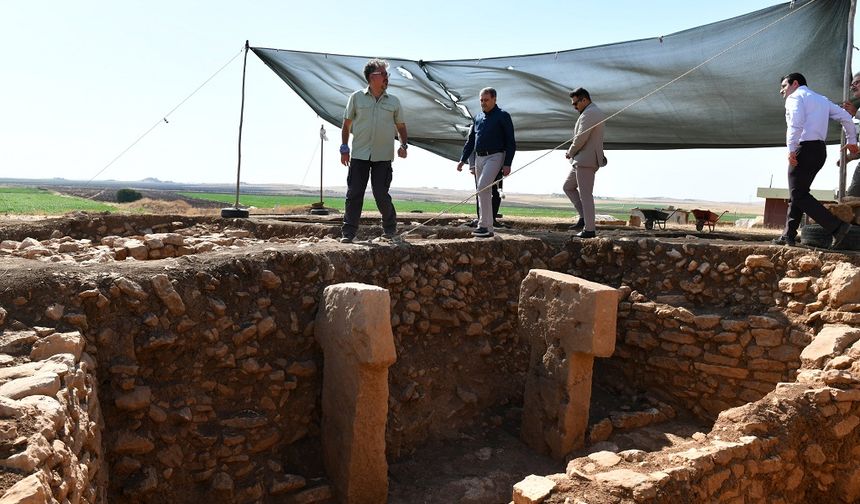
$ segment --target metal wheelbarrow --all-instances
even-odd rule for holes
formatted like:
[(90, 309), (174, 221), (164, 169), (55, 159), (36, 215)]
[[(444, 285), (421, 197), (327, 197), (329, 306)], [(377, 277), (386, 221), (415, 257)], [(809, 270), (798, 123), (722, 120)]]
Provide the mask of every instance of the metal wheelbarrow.
[(694, 209), (692, 211), (696, 219), (696, 227), (697, 231), (702, 231), (707, 224), (709, 232), (713, 232), (716, 222), (729, 211), (727, 210), (718, 215), (710, 210)]
[(654, 229), (655, 223), (659, 229), (666, 230), (666, 221), (680, 209), (673, 210), (669, 213), (659, 209), (641, 209), (637, 208), (643, 215), (645, 219), (644, 225), (645, 229), (650, 230)]

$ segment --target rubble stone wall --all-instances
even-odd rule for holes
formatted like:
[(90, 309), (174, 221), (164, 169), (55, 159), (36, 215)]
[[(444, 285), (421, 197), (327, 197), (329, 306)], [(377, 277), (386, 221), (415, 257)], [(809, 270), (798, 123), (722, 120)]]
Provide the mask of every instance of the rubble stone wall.
[[(17, 331), (80, 332), (93, 367), (75, 363), (76, 371), (92, 374), (88, 408), (97, 387), (103, 421), (101, 470), (90, 472), (110, 479), (100, 488), (111, 502), (192, 502), (206, 497), (220, 502), (281, 501), (312, 502), (332, 493), (323, 477), (320, 437), (321, 350), (313, 337), (317, 304), (325, 286), (350, 281), (385, 287), (391, 294), (391, 320), (398, 360), (391, 368), (387, 447), (389, 458), (403, 457), (428, 440), (452, 436), (474, 422), (488, 420), (503, 407), (521, 404), (529, 349), (517, 334), (517, 297), (521, 281), (532, 267), (564, 272), (620, 289), (617, 350), (611, 359), (599, 359), (595, 380), (622, 377), (634, 387), (662, 393), (661, 398), (712, 419), (724, 408), (739, 406), (772, 392), (779, 381), (792, 381), (801, 365), (800, 353), (824, 323), (857, 323), (860, 310), (849, 267), (823, 253), (736, 244), (707, 245), (654, 239), (556, 240), (507, 236), (502, 240), (439, 240), (399, 245), (344, 246), (328, 241), (291, 239), (302, 226), (278, 223), (217, 223), (220, 236), (234, 241), (199, 253), (160, 259), (146, 234), (176, 233), (196, 221), (119, 220), (109, 216), (69, 225), (91, 240), (144, 238), (147, 257), (78, 265), (23, 259), (11, 252), (0, 258), (5, 275), (0, 282), (0, 330), (5, 335)], [(32, 473), (54, 492), (63, 486), (52, 473)], [(49, 240), (72, 243), (47, 228), (38, 246), (49, 248)], [(797, 430), (808, 437), (811, 427), (799, 421)], [(2, 238), (22, 243), (28, 235)], [(131, 250), (115, 241), (107, 248)]]
[(104, 461), (101, 436), (103, 429), (95, 372), (97, 365), (93, 358), (83, 350), (84, 340), (80, 332), (58, 333), (47, 327), (38, 327), (33, 330), (5, 330), (0, 338), (0, 350), (4, 366), (0, 370), (0, 447), (0, 465), (4, 470), (4, 484), (8, 489), (0, 500), (2, 504), (25, 502), (104, 502), (108, 469)]
[[(860, 268), (840, 257), (818, 254), (765, 255), (749, 254), (736, 272), (760, 281), (736, 283), (754, 285), (758, 296), (773, 295), (774, 305), (767, 314), (739, 317), (736, 305), (725, 318), (691, 313), (685, 308), (652, 302), (645, 293), (631, 291), (622, 305), (630, 314), (645, 313), (645, 324), (637, 326), (635, 317), (626, 317), (627, 331), (621, 330), (634, 358), (649, 372), (636, 371), (635, 376), (671, 371), (662, 378), (675, 378), (660, 385), (667, 394), (682, 399), (699, 387), (704, 399), (699, 405), (701, 413), (717, 417), (711, 432), (694, 434), (693, 439), (659, 451), (599, 452), (570, 461), (566, 473), (520, 482), (520, 490), (540, 488), (533, 498), (551, 504), (580, 500), (609, 503), (769, 502), (782, 504), (814, 502), (858, 502), (860, 496), (860, 373), (860, 333), (857, 310), (860, 305)], [(737, 363), (703, 363), (710, 345), (726, 356), (720, 345), (740, 345)], [(708, 394), (715, 391), (723, 403), (708, 411)], [(764, 363), (773, 367), (772, 387), (760, 368)], [(746, 391), (761, 381), (761, 395)], [(695, 340), (674, 341), (684, 334), (695, 335)], [(620, 347), (612, 365), (625, 358)], [(679, 330), (685, 323), (695, 331)], [(716, 411), (722, 404), (736, 406)], [(738, 390), (736, 395), (725, 390), (730, 387)], [(646, 382), (661, 378), (639, 378)], [(670, 384), (678, 384), (673, 394)]]
[(246, 246), (241, 256), (230, 250), (161, 261), (132, 261), (73, 268), (17, 259), (0, 297), (6, 316), (0, 329), (46, 327), (59, 331), (79, 331), (86, 339), (86, 351), (94, 361), (105, 425), (103, 436), (105, 466), (109, 469), (108, 499), (131, 502), (188, 502), (204, 497), (228, 503), (266, 499), (323, 497), (331, 490), (323, 483), (319, 434), (322, 355), (313, 335), (317, 303), (325, 286), (352, 280), (387, 288), (391, 292), (392, 323), (399, 360), (391, 369), (391, 394), (387, 446), (390, 456), (404, 455), (430, 438), (450, 436), (482, 417), (490, 408), (521, 400), (528, 350), (515, 334), (518, 283), (545, 247), (538, 240), (506, 240), (489, 248), (478, 242), (444, 243), (393, 249), (389, 247), (352, 248), (336, 246), (324, 251), (277, 250), (264, 244)]
[(757, 502), (779, 504), (818, 502), (853, 503), (860, 499), (860, 410), (860, 331), (844, 326), (837, 329), (846, 338), (823, 353), (817, 362), (805, 361), (804, 365), (814, 365), (818, 368), (804, 368), (792, 383), (781, 383), (761, 400), (721, 412), (712, 430), (708, 434), (699, 433), (691, 440), (666, 450), (648, 453), (636, 449), (617, 453), (601, 452), (571, 460), (565, 474), (551, 475), (540, 481), (550, 488), (539, 496), (545, 503), (558, 504), (582, 498), (607, 504), (640, 503)]
[[(623, 376), (630, 387), (661, 394), (663, 400), (687, 408), (705, 419), (714, 419), (722, 410), (760, 399), (782, 381), (791, 381), (800, 367), (800, 353), (824, 322), (860, 323), (860, 305), (828, 298), (829, 275), (836, 270), (839, 259), (822, 253), (738, 244), (718, 247), (700, 243), (673, 243), (644, 238), (620, 242), (572, 243), (549, 259), (549, 267), (621, 289), (622, 295), (619, 305), (616, 350), (611, 360), (596, 360), (596, 375)], [(853, 288), (841, 284), (838, 290), (847, 292)]]

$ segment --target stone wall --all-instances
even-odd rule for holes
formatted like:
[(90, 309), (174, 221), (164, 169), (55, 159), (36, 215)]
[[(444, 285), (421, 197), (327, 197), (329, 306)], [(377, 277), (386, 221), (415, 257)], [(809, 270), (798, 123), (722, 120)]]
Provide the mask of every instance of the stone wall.
[(37, 223), (35, 228), (22, 226), (0, 227), (0, 257), (7, 256), (38, 260), (43, 262), (86, 265), (122, 261), (129, 259), (141, 261), (154, 260), (225, 250), (237, 250), (265, 239), (272, 243), (292, 242), (313, 239), (331, 232), (331, 228), (273, 221), (271, 225), (254, 221), (204, 218), (173, 217), (174, 221), (152, 216), (131, 220), (105, 214), (102, 218), (54, 219)]
[[(567, 235), (507, 236), (501, 240), (438, 240), (350, 247), (329, 240), (297, 238), (308, 225), (253, 221), (122, 219), (109, 216), (67, 222), (56, 228), (81, 233), (73, 239), (99, 242), (109, 234), (127, 241), (158, 233), (173, 233), (211, 223), (206, 232), (248, 231), (249, 235), (227, 237), (245, 242), (160, 260), (148, 245), (146, 260), (115, 260), (101, 264), (60, 264), (0, 256), (5, 275), (0, 282), (0, 332), (33, 331), (39, 342), (50, 333), (80, 333), (86, 342), (80, 362), (75, 364), (101, 405), (103, 456), (89, 455), (88, 478), (76, 482), (82, 489), (91, 483), (112, 502), (189, 502), (204, 498), (225, 502), (325, 500), (332, 492), (323, 477), (320, 437), (321, 350), (313, 337), (317, 305), (326, 286), (351, 280), (389, 289), (392, 325), (398, 360), (391, 368), (387, 448), (389, 458), (402, 457), (429, 440), (451, 437), (504, 408), (521, 404), (529, 349), (517, 334), (517, 296), (520, 283), (531, 268), (553, 269), (618, 288), (624, 296), (619, 304), (617, 352), (600, 364), (594, 380), (623, 376), (630, 386), (660, 395), (660, 399), (713, 419), (720, 411), (771, 394), (778, 382), (793, 381), (801, 364), (800, 353), (824, 323), (855, 323), (859, 304), (853, 304), (850, 269), (837, 256), (746, 244), (701, 244), (682, 239), (566, 240)], [(10, 470), (10, 479), (34, 475), (42, 489), (63, 487), (53, 472)], [(28, 237), (71, 243), (46, 225), (37, 237), (20, 230), (1, 237), (21, 243)], [(460, 232), (447, 228), (430, 231), (438, 238)], [(309, 235), (324, 236), (332, 230), (318, 225)], [(8, 455), (27, 451), (18, 445)]]
[(827, 296), (828, 276), (838, 268), (840, 257), (821, 253), (738, 244), (717, 247), (699, 243), (642, 239), (618, 242), (604, 241), (582, 245), (574, 241), (548, 261), (551, 268), (619, 288), (624, 296), (619, 304), (616, 352), (610, 360), (595, 363), (604, 374), (623, 377), (630, 388), (647, 391), (710, 420), (722, 410), (762, 398), (780, 382), (792, 380), (800, 366), (800, 353), (823, 322), (860, 322), (860, 305), (841, 302), (839, 307), (830, 306)]
[(332, 491), (321, 478), (319, 407), (322, 354), (312, 335), (317, 303), (325, 286), (346, 281), (360, 281), (389, 289), (398, 362), (392, 369), (388, 443), (390, 457), (406, 454), (429, 439), (451, 436), (483, 417), (490, 408), (521, 400), (527, 350), (515, 335), (517, 288), (544, 245), (537, 240), (515, 239), (487, 246), (477, 242), (443, 242), (417, 246), (355, 248), (323, 243), (310, 251), (298, 247), (274, 248), (271, 243), (249, 244), (239, 256), (232, 250), (158, 261), (129, 261), (73, 267), (12, 259), (0, 301), (8, 316), (0, 328), (52, 326), (58, 331), (80, 331), (96, 367), (104, 422), (104, 457), (110, 476), (106, 494), (109, 501), (142, 502), (190, 502), (203, 497), (225, 502), (243, 502), (261, 499), (322, 499)]
[[(103, 429), (95, 372), (97, 366), (95, 360), (83, 350), (84, 340), (80, 332), (59, 333), (48, 327), (37, 327), (31, 330), (14, 329), (15, 324), (9, 324), (0, 337), (0, 350), (4, 367), (0, 368), (0, 438), (0, 465), (4, 470), (2, 480), (5, 492), (0, 500), (1, 504), (53, 502), (76, 502), (87, 503), (104, 502), (108, 469), (103, 456), (101, 436)], [(0, 327), (4, 322), (4, 316), (0, 316)]]
[(584, 499), (589, 502), (630, 503), (766, 502), (772, 504), (820, 502), (851, 503), (860, 499), (860, 405), (860, 330), (842, 325), (827, 326), (815, 338), (815, 342), (804, 350), (804, 367), (796, 381), (781, 383), (761, 400), (721, 412), (712, 430), (706, 434), (698, 433), (689, 441), (662, 451), (647, 453), (637, 450), (618, 452), (600, 452), (570, 461), (565, 473), (523, 482), (538, 485), (544, 490), (527, 502), (563, 503)]
[[(676, 377), (694, 376), (705, 398), (709, 391), (708, 373), (717, 375), (712, 384), (717, 392), (724, 386), (739, 389), (739, 394), (725, 393), (726, 401), (743, 404), (719, 411), (713, 429), (679, 445), (649, 453), (636, 450), (596, 453), (570, 461), (566, 473), (522, 481), (519, 502), (559, 503), (580, 500), (609, 503), (643, 502), (648, 503), (746, 502), (791, 503), (822, 502), (856, 502), (860, 497), (860, 385), (860, 330), (856, 326), (856, 313), (860, 297), (860, 268), (832, 257), (811, 254), (774, 262), (763, 256), (747, 256), (742, 274), (756, 275), (756, 268), (777, 269), (774, 263), (787, 265), (784, 277), (775, 282), (782, 293), (776, 305), (786, 307), (787, 329), (770, 317), (750, 316), (743, 320), (730, 319), (685, 317), (696, 328), (694, 341), (672, 341), (662, 336), (667, 329), (664, 324), (655, 334), (644, 331), (632, 339), (640, 349), (647, 340), (651, 353), (691, 346), (689, 355), (662, 356), (663, 362), (646, 357), (651, 366), (673, 370)], [(710, 344), (737, 344), (743, 348), (737, 364), (705, 367), (701, 360)], [(757, 399), (753, 393), (747, 402), (741, 395), (757, 381), (756, 369), (763, 360), (788, 377), (772, 376), (777, 383)], [(678, 309), (651, 303), (640, 312), (660, 312), (678, 319)], [(770, 352), (784, 352), (792, 356), (777, 369), (780, 359)], [(765, 356), (749, 357), (749, 350), (762, 347)], [(680, 391), (674, 397), (684, 397), (686, 384), (678, 380)], [(800, 336), (800, 326), (811, 332), (810, 337)], [(672, 362), (672, 368), (655, 364)], [(765, 378), (762, 388), (769, 386)]]

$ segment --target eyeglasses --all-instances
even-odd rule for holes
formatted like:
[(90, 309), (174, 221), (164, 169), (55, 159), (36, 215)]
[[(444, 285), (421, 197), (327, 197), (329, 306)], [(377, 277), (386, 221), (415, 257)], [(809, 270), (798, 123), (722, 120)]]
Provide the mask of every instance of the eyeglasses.
[(385, 77), (389, 76), (389, 74), (388, 73), (383, 71), (384, 72), (373, 72), (369, 75), (379, 75)]

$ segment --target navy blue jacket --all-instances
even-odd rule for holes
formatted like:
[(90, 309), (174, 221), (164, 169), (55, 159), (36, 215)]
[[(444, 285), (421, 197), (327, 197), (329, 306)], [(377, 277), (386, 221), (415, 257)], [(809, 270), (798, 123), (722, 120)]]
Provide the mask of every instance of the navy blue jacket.
[(476, 116), (474, 124), (470, 128), (469, 134), (460, 161), (466, 163), (473, 150), (479, 152), (505, 151), (505, 157), (503, 166), (511, 166), (516, 149), (516, 145), (513, 124), (509, 114), (495, 105), (488, 113), (481, 112)]

